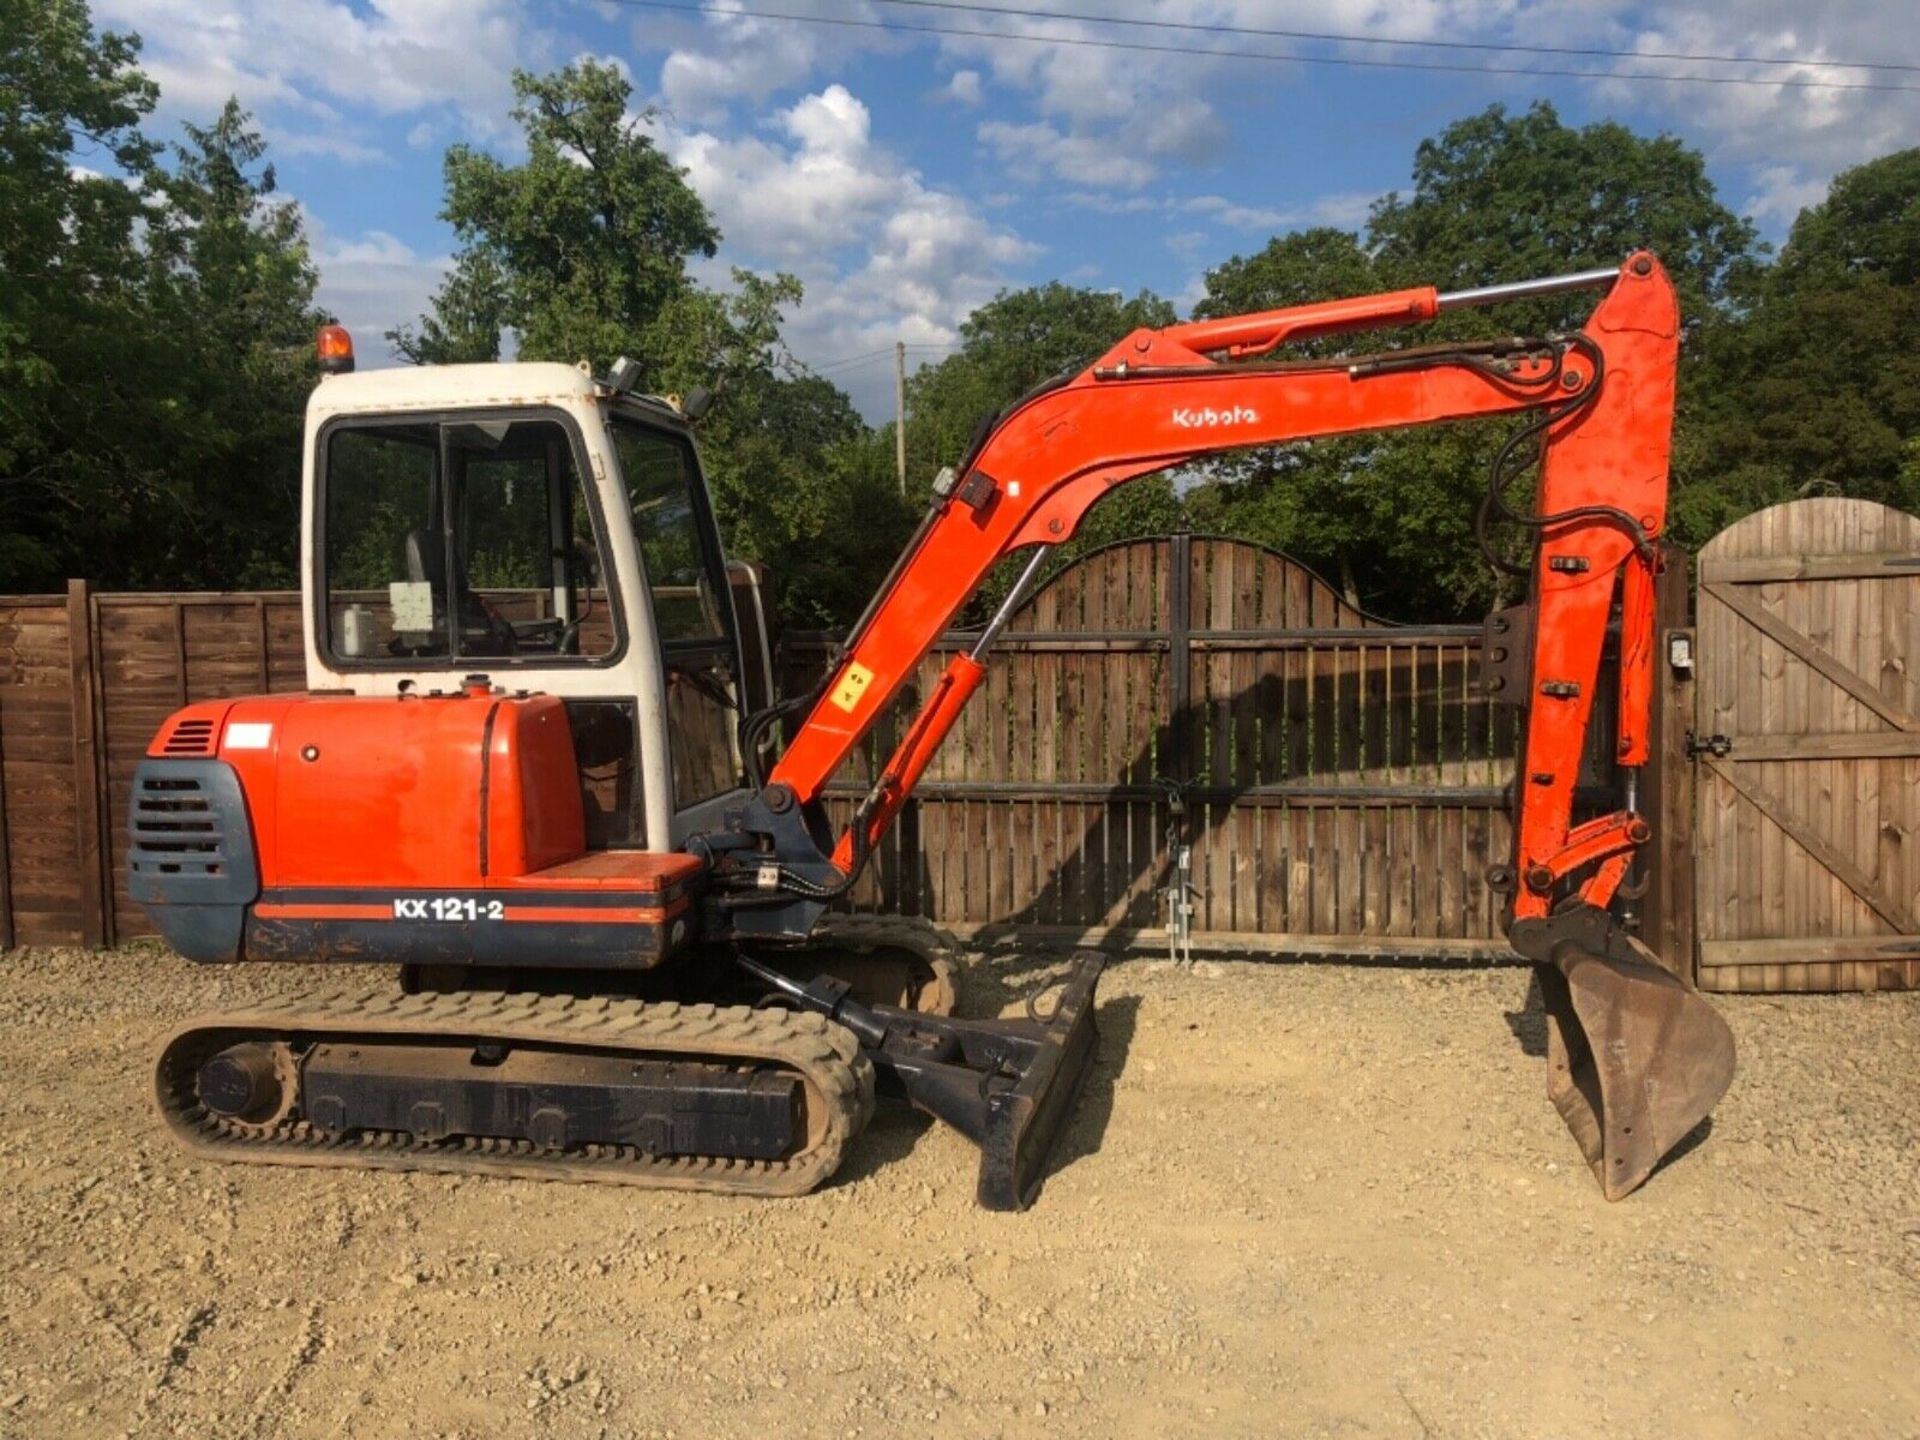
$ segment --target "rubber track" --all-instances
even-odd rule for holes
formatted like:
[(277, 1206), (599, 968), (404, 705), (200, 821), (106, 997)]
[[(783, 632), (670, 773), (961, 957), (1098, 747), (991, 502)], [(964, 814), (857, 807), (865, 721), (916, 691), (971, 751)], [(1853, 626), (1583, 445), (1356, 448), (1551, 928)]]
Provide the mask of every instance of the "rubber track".
[[(190, 1152), (205, 1159), (304, 1166), (414, 1170), (605, 1183), (785, 1197), (809, 1192), (832, 1175), (874, 1109), (874, 1071), (850, 1032), (814, 1014), (765, 1009), (478, 992), (405, 995), (377, 988), (289, 995), (243, 1010), (198, 1016), (166, 1039), (156, 1064), (156, 1093), (163, 1119), (174, 1138)], [(334, 1137), (297, 1118), (262, 1131), (221, 1120), (198, 1103), (192, 1086), (206, 1055), (243, 1037), (270, 1040), (297, 1035), (313, 1039), (396, 1038), (561, 1045), (697, 1060), (763, 1062), (797, 1074), (806, 1086), (807, 1114), (819, 1136), (801, 1153), (775, 1162), (732, 1158), (652, 1156), (628, 1146), (598, 1145), (556, 1156), (522, 1140), (464, 1138), (424, 1143), (391, 1131)]]

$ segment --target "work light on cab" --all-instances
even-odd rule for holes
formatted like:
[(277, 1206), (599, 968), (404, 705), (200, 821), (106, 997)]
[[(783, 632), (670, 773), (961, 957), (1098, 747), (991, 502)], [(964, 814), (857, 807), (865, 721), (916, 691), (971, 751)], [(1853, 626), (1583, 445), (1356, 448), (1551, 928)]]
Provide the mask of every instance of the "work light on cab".
[(316, 336), (316, 351), (320, 370), (326, 374), (349, 374), (356, 368), (351, 336), (345, 327), (338, 325), (328, 325), (320, 328)]

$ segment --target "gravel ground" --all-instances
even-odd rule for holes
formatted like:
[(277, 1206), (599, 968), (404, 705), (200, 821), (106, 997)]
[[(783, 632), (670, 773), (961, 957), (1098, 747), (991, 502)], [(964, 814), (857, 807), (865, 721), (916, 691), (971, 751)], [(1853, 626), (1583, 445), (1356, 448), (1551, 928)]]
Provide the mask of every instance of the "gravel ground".
[[(1103, 1053), (1040, 1206), (1022, 1217), (972, 1208), (973, 1153), (955, 1133), (884, 1109), (831, 1186), (802, 1200), (754, 1201), (520, 1182), (199, 1165), (176, 1152), (150, 1111), (148, 1064), (164, 1027), (194, 1010), (312, 981), (300, 971), (197, 969), (154, 949), (105, 954), (30, 950), (0, 960), (0, 1436), (835, 1436), (1920, 1436), (1920, 996), (1717, 998), (1740, 1043), (1742, 1070), (1707, 1139), (1618, 1206), (1603, 1202), (1543, 1095), (1542, 1024), (1524, 972), (1126, 960), (1102, 985)], [(1035, 971), (982, 961), (968, 974), (962, 1008), (989, 1014)]]

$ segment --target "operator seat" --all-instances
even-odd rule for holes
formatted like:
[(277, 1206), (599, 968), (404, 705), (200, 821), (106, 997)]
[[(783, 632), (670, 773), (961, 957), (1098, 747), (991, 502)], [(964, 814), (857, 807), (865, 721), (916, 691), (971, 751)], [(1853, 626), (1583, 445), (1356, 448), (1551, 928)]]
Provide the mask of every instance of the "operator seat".
[(405, 537), (405, 558), (409, 582), (429, 584), (433, 599), (435, 626), (438, 630), (445, 614), (446, 598), (452, 592), (461, 631), (462, 652), (471, 655), (511, 655), (517, 650), (511, 628), (491, 612), (483, 600), (463, 583), (448, 585), (445, 549), (437, 532), (424, 528), (409, 529)]
[(437, 543), (434, 534), (423, 527), (407, 531), (405, 539), (405, 556), (409, 582), (431, 585), (437, 603), (445, 594), (445, 547)]

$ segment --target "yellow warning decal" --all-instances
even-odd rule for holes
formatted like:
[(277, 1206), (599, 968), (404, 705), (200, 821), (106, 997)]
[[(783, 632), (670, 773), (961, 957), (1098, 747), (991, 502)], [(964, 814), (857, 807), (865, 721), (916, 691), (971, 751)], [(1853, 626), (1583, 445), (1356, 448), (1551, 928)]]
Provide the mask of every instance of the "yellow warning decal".
[(873, 677), (872, 672), (862, 664), (854, 662), (847, 667), (830, 697), (831, 703), (844, 712), (851, 713), (856, 707)]

